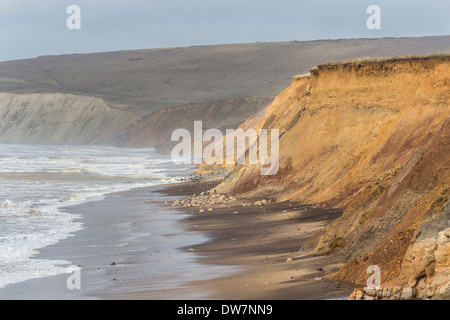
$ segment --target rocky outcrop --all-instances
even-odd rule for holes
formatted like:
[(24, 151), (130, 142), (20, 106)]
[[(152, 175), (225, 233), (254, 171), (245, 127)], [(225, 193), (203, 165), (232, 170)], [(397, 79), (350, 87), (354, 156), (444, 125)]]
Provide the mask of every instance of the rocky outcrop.
[(387, 286), (377, 290), (368, 288), (355, 290), (349, 300), (389, 300), (412, 299), (450, 299), (450, 201), (447, 205), (443, 207), (439, 214), (423, 226), (418, 234), (416, 241), (409, 246), (403, 259), (399, 276), (396, 282), (404, 287), (391, 287)]
[(450, 58), (446, 55), (384, 59), (372, 59), (320, 65), (312, 69), (310, 74), (294, 77), (292, 84), (274, 100), (259, 128), (280, 129), (280, 170), (276, 176), (260, 176), (258, 166), (241, 165), (217, 188), (218, 192), (252, 196), (265, 196), (338, 206), (345, 209), (344, 214), (311, 239), (307, 246), (314, 246), (319, 254), (327, 254), (339, 251), (345, 253), (346, 264), (333, 278), (365, 285), (367, 266), (378, 265), (382, 271), (382, 282), (388, 286), (410, 286), (418, 291), (418, 295), (445, 294), (448, 275), (446, 228), (448, 223), (447, 206), (450, 190)]
[(62, 94), (16, 94), (0, 93), (0, 143), (12, 143), (86, 145), (98, 144), (111, 145), (120, 145), (127, 139), (130, 128), (136, 124), (139, 118), (129, 112), (111, 109), (102, 99), (81, 96)]
[(442, 231), (434, 237), (425, 239), (417, 242), (410, 246), (406, 254), (402, 264), (401, 275), (410, 287), (414, 288), (417, 293), (417, 298), (435, 298), (450, 299), (450, 227)]
[(394, 288), (370, 289), (372, 288), (357, 289), (350, 295), (349, 300), (408, 300), (417, 299), (417, 293), (414, 288), (406, 287), (405, 288), (399, 287), (392, 287)]

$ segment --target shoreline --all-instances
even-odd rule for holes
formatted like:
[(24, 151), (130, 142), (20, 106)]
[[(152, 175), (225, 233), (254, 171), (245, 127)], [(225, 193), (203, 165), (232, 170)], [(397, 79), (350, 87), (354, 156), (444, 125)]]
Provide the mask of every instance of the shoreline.
[[(241, 201), (224, 208), (218, 208), (206, 213), (193, 212), (194, 208), (175, 208), (169, 205), (175, 199), (180, 199), (204, 192), (215, 186), (215, 182), (195, 182), (189, 181), (134, 189), (108, 195), (102, 200), (64, 208), (66, 212), (81, 216), (84, 228), (56, 244), (40, 249), (36, 259), (64, 260), (82, 267), (82, 290), (67, 290), (66, 281), (70, 274), (63, 274), (29, 280), (0, 289), (0, 300), (31, 299), (89, 299), (188, 300), (204, 299), (287, 300), (332, 299), (347, 298), (355, 288), (351, 285), (325, 279), (326, 274), (337, 271), (339, 257), (315, 257), (311, 253), (299, 253), (300, 246), (316, 229), (337, 215), (337, 209), (318, 209), (291, 203), (274, 203), (264, 207), (252, 206), (242, 207)], [(155, 240), (148, 229), (156, 224), (160, 227), (167, 227), (167, 234), (158, 230), (163, 236)], [(166, 249), (156, 253), (151, 251), (154, 241), (162, 242)], [(158, 217), (165, 221), (157, 221)]]
[(0, 300), (92, 300), (102, 299), (115, 300), (152, 299), (156, 300), (203, 299), (207, 297), (208, 292), (193, 291), (185, 285), (191, 280), (188, 275), (202, 279), (213, 277), (215, 273), (231, 272), (231, 268), (216, 267), (209, 271), (197, 262), (195, 255), (178, 249), (183, 244), (197, 244), (208, 240), (202, 233), (185, 231), (179, 222), (184, 216), (182, 212), (175, 212), (170, 208), (155, 204), (170, 199), (155, 191), (180, 184), (176, 183), (139, 188), (109, 194), (102, 200), (66, 207), (62, 210), (78, 217), (83, 224), (83, 228), (57, 243), (37, 250), (39, 253), (30, 259), (41, 259), (67, 261), (66, 269), (71, 265), (81, 267), (81, 290), (68, 290), (66, 283), (71, 274), (48, 275), (13, 284), (0, 289)]
[[(219, 203), (195, 207), (187, 205), (181, 207), (175, 206), (175, 210), (182, 210), (188, 216), (181, 220), (185, 228), (190, 231), (199, 231), (207, 235), (209, 240), (194, 246), (184, 247), (184, 249), (201, 256), (200, 262), (212, 266), (238, 266), (242, 269), (237, 274), (192, 282), (191, 286), (200, 290), (212, 291), (211, 299), (226, 300), (302, 300), (347, 299), (357, 286), (347, 283), (326, 279), (328, 275), (337, 271), (342, 265), (340, 255), (316, 256), (313, 251), (300, 251), (301, 247), (316, 231), (341, 215), (343, 211), (332, 208), (320, 208), (295, 202), (268, 203), (259, 205), (263, 199), (237, 199), (231, 203), (225, 204)], [(190, 182), (158, 191), (169, 196), (181, 196), (188, 197), (201, 194), (214, 187), (218, 183), (210, 182)]]

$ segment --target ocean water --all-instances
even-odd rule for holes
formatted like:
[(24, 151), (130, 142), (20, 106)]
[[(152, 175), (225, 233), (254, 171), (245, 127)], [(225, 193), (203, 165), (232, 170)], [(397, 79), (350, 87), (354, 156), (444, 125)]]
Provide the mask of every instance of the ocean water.
[(66, 213), (61, 208), (86, 202), (100, 200), (107, 194), (130, 189), (174, 182), (190, 173), (192, 168), (173, 164), (170, 157), (158, 155), (153, 149), (124, 149), (108, 147), (39, 146), (35, 145), (0, 145), (0, 288), (31, 279), (65, 273), (68, 261), (41, 260), (32, 257), (38, 254), (38, 249), (55, 243), (70, 236), (76, 231), (81, 230), (83, 226), (76, 215)]

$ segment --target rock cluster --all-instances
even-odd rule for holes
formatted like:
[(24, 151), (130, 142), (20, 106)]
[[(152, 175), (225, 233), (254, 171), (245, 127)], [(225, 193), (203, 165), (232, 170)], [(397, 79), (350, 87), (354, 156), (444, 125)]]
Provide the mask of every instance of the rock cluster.
[(202, 193), (198, 196), (194, 195), (192, 197), (188, 197), (180, 200), (175, 200), (172, 204), (175, 208), (176, 206), (181, 207), (201, 207), (208, 208), (208, 211), (212, 211), (212, 206), (223, 205), (236, 201), (236, 198), (232, 196), (228, 196), (221, 194), (215, 193), (217, 192), (213, 189)]
[[(402, 265), (402, 271), (401, 276), (408, 285), (414, 287), (418, 293), (418, 298), (426, 298), (450, 299), (450, 228), (446, 228), (435, 236), (422, 239), (413, 244), (408, 250)], [(446, 211), (445, 216), (446, 220), (450, 215), (450, 211)], [(450, 220), (448, 220), (447, 224), (450, 224)]]
[[(263, 206), (268, 205), (272, 203), (272, 200), (268, 200), (264, 199), (263, 200), (257, 201), (253, 204), (255, 206)], [(245, 204), (243, 204), (244, 207), (248, 206), (252, 206), (253, 205), (249, 203)]]
[(266, 206), (272, 203), (274, 201), (271, 199), (265, 199), (259, 200), (255, 202), (249, 200), (241, 199), (240, 203), (236, 203), (238, 199), (234, 197), (218, 193), (215, 189), (208, 190), (210, 191), (202, 192), (199, 196), (195, 195), (174, 201), (170, 204), (174, 207), (196, 207), (200, 208), (199, 212), (212, 211), (214, 207), (224, 207), (232, 205), (238, 205), (243, 207), (260, 206)]
[(361, 289), (357, 289), (353, 292), (349, 298), (349, 300), (411, 300), (417, 298), (417, 293), (416, 289), (409, 287), (394, 287), (392, 288), (375, 289), (367, 288)]
[(229, 173), (230, 172), (223, 170), (226, 168), (218, 168), (215, 170), (216, 171), (199, 173), (199, 172), (192, 173), (188, 179), (185, 180), (187, 180), (194, 183), (201, 182), (207, 182), (216, 181), (220, 183), (222, 182), (227, 173)]

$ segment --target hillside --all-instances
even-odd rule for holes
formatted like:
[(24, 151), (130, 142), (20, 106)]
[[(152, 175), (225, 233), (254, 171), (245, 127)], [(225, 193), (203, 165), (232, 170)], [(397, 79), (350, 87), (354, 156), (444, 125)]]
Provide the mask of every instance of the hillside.
[(450, 55), (436, 55), (432, 56), (365, 60), (323, 64), (310, 70), (310, 74), (294, 77), (291, 85), (274, 100), (259, 128), (280, 129), (280, 172), (274, 176), (261, 176), (257, 167), (245, 165), (236, 167), (230, 176), (218, 187), (218, 191), (247, 196), (268, 196), (281, 200), (295, 200), (344, 208), (344, 214), (314, 237), (307, 245), (316, 249), (319, 254), (345, 253), (347, 265), (333, 278), (365, 285), (367, 266), (377, 265), (381, 268), (383, 284), (409, 286), (418, 290), (419, 297), (450, 297), (450, 151)]
[[(119, 146), (156, 147), (162, 152), (169, 152), (171, 148), (170, 133), (177, 128), (190, 129), (196, 120), (201, 120), (210, 128), (236, 128), (255, 113), (265, 109), (273, 97), (280, 93), (290, 83), (292, 75), (309, 71), (310, 65), (357, 58), (430, 53), (450, 50), (450, 36), (439, 37), (371, 39), (329, 40), (297, 42), (259, 43), (142, 50), (40, 57), (34, 59), (0, 62), (0, 93), (0, 109), (3, 113), (0, 134), (0, 142), (59, 144), (105, 144)], [(20, 121), (10, 115), (20, 115)], [(55, 112), (56, 107), (56, 113), (49, 119), (48, 114)], [(12, 96), (16, 103), (10, 104)], [(55, 114), (65, 114), (59, 118)], [(72, 111), (74, 104), (79, 105)], [(84, 109), (90, 112), (79, 112)]]
[(140, 50), (54, 56), (44, 56), (33, 59), (0, 62), (0, 92), (17, 93), (61, 93), (102, 98), (110, 107), (130, 110), (139, 116), (148, 114), (158, 109), (196, 103), (246, 97), (273, 97), (280, 93), (289, 83), (292, 75), (307, 72), (311, 66), (327, 62), (369, 57), (378, 57), (445, 52), (450, 50), (450, 36), (440, 37), (332, 40), (292, 42), (237, 44)]
[(191, 104), (171, 108), (161, 109), (153, 112), (149, 115), (141, 117), (139, 121), (130, 132), (130, 137), (123, 146), (130, 147), (155, 147), (161, 152), (170, 153), (172, 148), (179, 142), (171, 143), (171, 136), (173, 131), (179, 128), (183, 128), (188, 130), (193, 131), (193, 125), (195, 120), (202, 120), (204, 130), (211, 128), (215, 128), (224, 131), (228, 128), (235, 128), (244, 120), (265, 109), (269, 106), (274, 98), (245, 97), (247, 98), (238, 98)]

